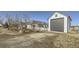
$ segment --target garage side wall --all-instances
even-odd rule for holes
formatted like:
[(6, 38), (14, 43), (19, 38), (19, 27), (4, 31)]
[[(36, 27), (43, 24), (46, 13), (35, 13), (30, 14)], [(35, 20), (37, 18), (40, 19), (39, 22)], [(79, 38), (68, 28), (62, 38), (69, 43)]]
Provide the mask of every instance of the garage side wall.
[(68, 31), (68, 22), (67, 19), (68, 21), (67, 17), (64, 17), (64, 32), (67, 33)]
[(67, 21), (67, 25), (68, 29), (67, 28), (68, 32), (70, 32), (71, 22), (71, 21), (68, 17)]

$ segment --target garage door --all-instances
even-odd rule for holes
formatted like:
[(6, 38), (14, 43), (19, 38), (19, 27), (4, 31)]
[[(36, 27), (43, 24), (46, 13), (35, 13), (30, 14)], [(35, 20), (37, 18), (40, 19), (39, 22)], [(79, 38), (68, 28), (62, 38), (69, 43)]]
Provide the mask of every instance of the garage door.
[(51, 19), (50, 24), (51, 31), (55, 31), (64, 32), (64, 18), (58, 18), (56, 19)]

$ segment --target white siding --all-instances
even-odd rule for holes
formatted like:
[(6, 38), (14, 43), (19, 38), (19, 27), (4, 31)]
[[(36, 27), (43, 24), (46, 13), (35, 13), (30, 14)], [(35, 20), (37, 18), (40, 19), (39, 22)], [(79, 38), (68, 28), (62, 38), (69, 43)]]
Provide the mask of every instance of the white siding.
[(32, 25), (27, 25), (27, 29), (32, 29)]
[[(55, 12), (50, 18), (50, 19), (54, 19), (58, 18), (67, 17), (59, 13)], [(55, 17), (56, 13), (58, 15), (59, 16)]]
[(67, 17), (65, 17), (64, 20), (64, 32), (67, 32), (67, 27), (68, 29), (67, 22)]

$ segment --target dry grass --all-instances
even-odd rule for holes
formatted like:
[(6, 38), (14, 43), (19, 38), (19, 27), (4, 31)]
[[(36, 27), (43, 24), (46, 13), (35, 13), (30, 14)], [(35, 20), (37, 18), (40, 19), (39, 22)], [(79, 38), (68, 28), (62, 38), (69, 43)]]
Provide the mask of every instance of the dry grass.
[(4, 30), (2, 29), (4, 28), (0, 27), (0, 33)]
[(78, 48), (79, 46), (79, 33), (64, 33), (50, 32), (52, 33), (45, 32), (41, 32), (37, 33), (39, 32), (34, 32), (30, 33), (32, 32), (28, 33), (16, 34), (17, 35), (8, 34), (8, 32), (1, 34), (0, 35), (0, 47), (7, 48), (5, 47), (14, 48)]
[[(47, 36), (44, 38), (41, 39), (45, 39), (39, 42), (40, 41), (34, 41), (32, 45), (30, 46), (33, 47), (38, 48), (36, 47), (41, 48), (78, 48), (79, 46), (79, 36), (77, 35), (76, 34), (74, 35), (72, 34), (57, 34), (56, 32), (55, 36)], [(75, 38), (75, 35), (77, 36)]]

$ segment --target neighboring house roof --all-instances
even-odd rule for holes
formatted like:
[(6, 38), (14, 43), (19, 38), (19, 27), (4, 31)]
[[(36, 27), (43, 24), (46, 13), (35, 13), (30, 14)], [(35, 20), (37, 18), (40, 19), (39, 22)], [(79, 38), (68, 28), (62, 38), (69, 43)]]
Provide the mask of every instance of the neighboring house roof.
[(38, 21), (35, 20), (31, 23), (36, 24), (48, 24), (46, 22)]
[(45, 22), (38, 21), (34, 20), (32, 23), (32, 25), (36, 25), (36, 24), (40, 27), (46, 26), (49, 25)]

